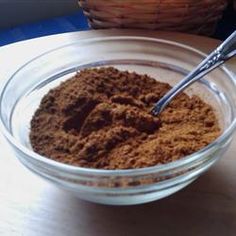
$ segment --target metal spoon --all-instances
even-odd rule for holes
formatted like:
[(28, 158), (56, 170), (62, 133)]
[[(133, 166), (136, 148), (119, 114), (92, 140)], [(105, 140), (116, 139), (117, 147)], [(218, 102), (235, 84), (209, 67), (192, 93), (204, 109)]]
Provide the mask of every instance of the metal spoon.
[(221, 65), (232, 57), (236, 55), (236, 31), (234, 31), (226, 40), (211, 53), (191, 72), (182, 80), (169, 91), (156, 103), (151, 111), (154, 116), (159, 115), (163, 110), (175, 96), (181, 92), (193, 83), (200, 79), (205, 75), (216, 68)]

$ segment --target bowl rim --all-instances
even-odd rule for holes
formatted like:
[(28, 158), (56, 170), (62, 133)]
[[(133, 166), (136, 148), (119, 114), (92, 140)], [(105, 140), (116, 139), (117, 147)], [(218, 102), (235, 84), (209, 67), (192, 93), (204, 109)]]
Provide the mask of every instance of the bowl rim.
[[(152, 37), (134, 36), (105, 36), (101, 37), (98, 37), (86, 39), (81, 39), (75, 42), (71, 43), (67, 43), (63, 45), (47, 51), (33, 58), (24, 64), (20, 67), (8, 78), (2, 81), (2, 85), (0, 89), (0, 130), (8, 141), (20, 151), (37, 162), (45, 164), (49, 167), (51, 167), (63, 172), (74, 174), (90, 175), (103, 176), (108, 176), (112, 175), (117, 176), (130, 176), (148, 174), (167, 171), (174, 169), (180, 168), (193, 162), (197, 160), (201, 157), (208, 153), (213, 153), (216, 147), (230, 136), (236, 128), (236, 117), (234, 117), (231, 123), (219, 137), (211, 143), (202, 149), (198, 151), (184, 157), (178, 160), (170, 162), (166, 164), (159, 165), (148, 167), (133, 169), (120, 169), (112, 170), (89, 168), (82, 167), (66, 164), (50, 159), (35, 152), (27, 148), (18, 141), (8, 130), (4, 124), (2, 117), (2, 100), (6, 89), (8, 85), (14, 77), (30, 64), (31, 64), (44, 57), (50, 54), (70, 47), (74, 45), (81, 45), (96, 42), (110, 40), (130, 40), (149, 41), (149, 42), (166, 44), (184, 49), (196, 54), (201, 57), (205, 57), (208, 55), (197, 49), (187, 45), (177, 42), (169, 40), (161, 39)], [(228, 70), (224, 65), (217, 69), (224, 72), (234, 84), (236, 87), (236, 82), (234, 73)]]

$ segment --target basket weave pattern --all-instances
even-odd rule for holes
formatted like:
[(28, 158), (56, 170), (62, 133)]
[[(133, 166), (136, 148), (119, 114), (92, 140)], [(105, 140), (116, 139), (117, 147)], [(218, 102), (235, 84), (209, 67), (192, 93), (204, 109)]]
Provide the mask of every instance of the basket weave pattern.
[(227, 4), (227, 0), (80, 0), (79, 3), (88, 19), (89, 23), (92, 28), (133, 28), (152, 29), (161, 30), (178, 31), (209, 35), (213, 33), (217, 22), (221, 18), (223, 10), (224, 10)]

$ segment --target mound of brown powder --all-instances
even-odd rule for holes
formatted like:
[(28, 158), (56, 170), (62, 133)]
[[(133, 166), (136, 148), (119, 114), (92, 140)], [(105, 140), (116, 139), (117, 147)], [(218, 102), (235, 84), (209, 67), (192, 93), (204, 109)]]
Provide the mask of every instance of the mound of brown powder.
[(32, 146), (35, 152), (57, 161), (78, 166), (103, 169), (125, 169), (147, 167), (174, 161), (201, 149), (217, 138), (220, 134), (220, 129), (212, 107), (196, 96), (190, 97), (183, 93), (173, 100), (158, 118), (151, 115), (150, 111), (153, 105), (157, 101), (171, 88), (168, 84), (159, 82), (147, 76), (120, 70), (111, 68), (87, 69), (82, 71), (56, 88), (49, 91), (42, 100), (40, 106), (32, 118), (30, 138)]

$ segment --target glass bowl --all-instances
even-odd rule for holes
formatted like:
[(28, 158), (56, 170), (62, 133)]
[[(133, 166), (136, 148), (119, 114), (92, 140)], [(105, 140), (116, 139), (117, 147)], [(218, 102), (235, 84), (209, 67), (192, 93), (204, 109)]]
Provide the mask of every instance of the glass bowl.
[(196, 94), (214, 107), (222, 129), (222, 135), (212, 143), (200, 151), (176, 161), (166, 164), (145, 168), (125, 170), (101, 170), (76, 167), (60, 163), (39, 155), (32, 150), (29, 139), (30, 121), (34, 112), (39, 105), (41, 98), (50, 88), (54, 87), (70, 77), (82, 68), (109, 66), (113, 66), (123, 70), (134, 71), (150, 75), (160, 81), (164, 81), (174, 85), (187, 73), (192, 69), (204, 58), (204, 54), (190, 47), (169, 41), (143, 37), (104, 37), (79, 41), (48, 52), (30, 61), (14, 73), (2, 86), (0, 92), (0, 124), (1, 130), (20, 161), (32, 171), (47, 180), (63, 188), (81, 198), (89, 201), (106, 204), (121, 205), (129, 205), (153, 201), (167, 196), (183, 188), (189, 184), (210, 167), (223, 155), (229, 145), (236, 126), (236, 92), (236, 82), (233, 74), (223, 67), (214, 71), (200, 81), (195, 83), (186, 91), (189, 95)]

